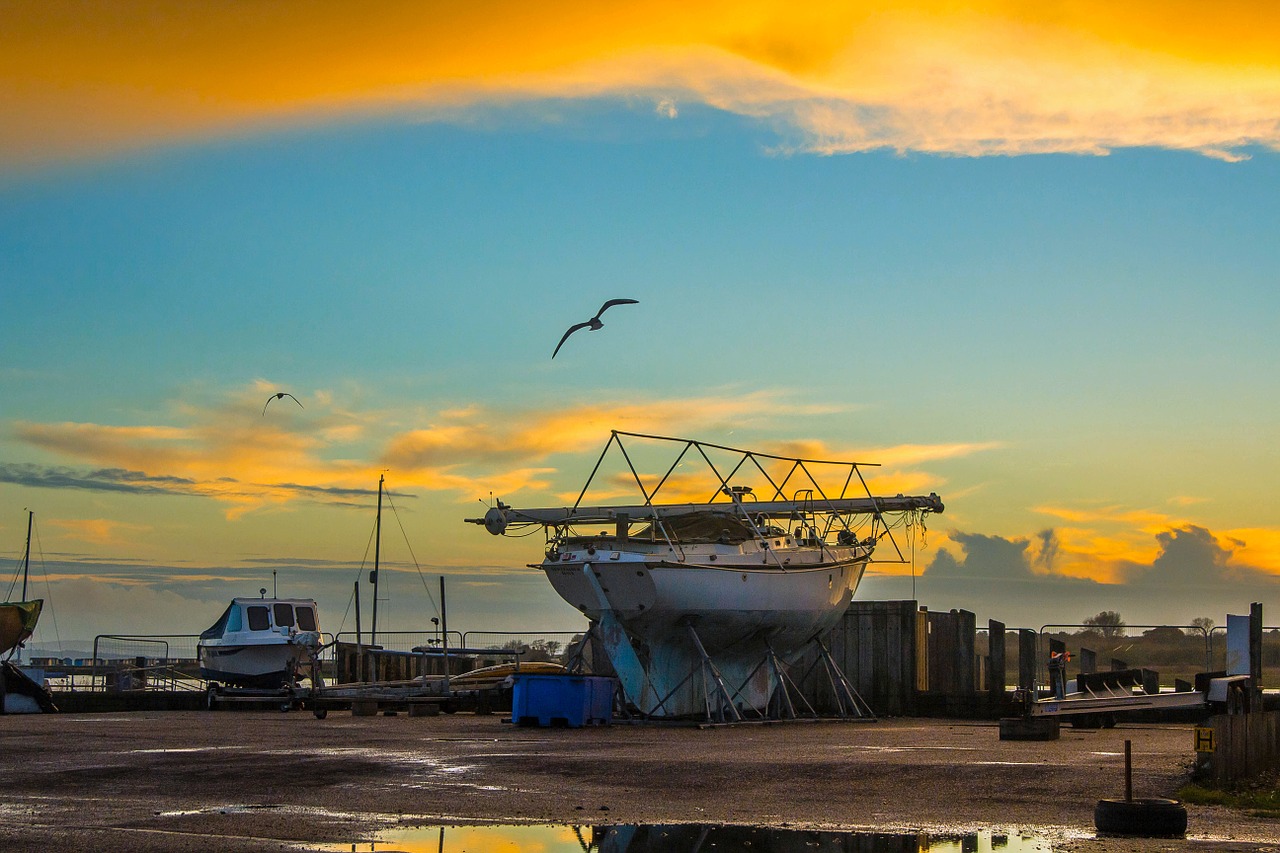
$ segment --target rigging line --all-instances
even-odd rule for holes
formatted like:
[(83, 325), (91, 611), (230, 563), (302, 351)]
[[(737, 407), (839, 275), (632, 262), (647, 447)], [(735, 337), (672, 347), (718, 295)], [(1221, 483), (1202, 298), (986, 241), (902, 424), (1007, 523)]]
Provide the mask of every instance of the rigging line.
[(388, 491), (385, 496), (399, 527), (416, 569), (436, 616), (440, 616), (440, 611), (428, 584), (417, 561), (407, 534), (399, 517), (398, 510), (395, 506)]
[(355, 597), (354, 588), (352, 592), (348, 597), (347, 606), (338, 628), (338, 631), (334, 633), (335, 637), (342, 632), (345, 627), (346, 621), (353, 605)]
[(356, 581), (359, 581), (368, 562), (369, 552), (372, 547), (375, 534), (376, 534), (376, 524), (374, 529), (370, 531), (369, 538), (366, 544), (366, 548), (360, 566), (357, 571)]
[(14, 600), (14, 590), (17, 586), (20, 577), (22, 572), (23, 558), (22, 552), (20, 551), (16, 561), (15, 569), (10, 584), (6, 593), (5, 600), (10, 601)]
[[(374, 529), (370, 531), (369, 539), (366, 544), (366, 550), (363, 555), (361, 563), (356, 572), (355, 583), (359, 584), (364, 574), (365, 567), (367, 564), (369, 552), (372, 546), (373, 540), (376, 530), (376, 522)], [(351, 607), (351, 602), (355, 596), (354, 590), (348, 604), (348, 614)], [(344, 613), (343, 621), (340, 625), (340, 630), (345, 627), (346, 613)]]
[(47, 567), (45, 563), (43, 555), (42, 542), (40, 539), (39, 528), (35, 526), (34, 530), (40, 562), (41, 571), (45, 581), (49, 615), (53, 622), (55, 640), (61, 652), (62, 646), (56, 614), (53, 604), (52, 594)]

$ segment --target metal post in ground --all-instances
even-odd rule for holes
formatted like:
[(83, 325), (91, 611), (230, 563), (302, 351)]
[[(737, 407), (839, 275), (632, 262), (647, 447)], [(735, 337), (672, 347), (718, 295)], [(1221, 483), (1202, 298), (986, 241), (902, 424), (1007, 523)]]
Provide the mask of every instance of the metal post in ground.
[(1132, 759), (1131, 740), (1125, 740), (1125, 802), (1132, 802)]

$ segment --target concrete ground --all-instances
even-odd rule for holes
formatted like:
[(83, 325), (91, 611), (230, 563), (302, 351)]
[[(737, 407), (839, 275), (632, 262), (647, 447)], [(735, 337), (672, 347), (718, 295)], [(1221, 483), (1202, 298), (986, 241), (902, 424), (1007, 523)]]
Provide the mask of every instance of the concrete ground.
[(514, 727), (497, 715), (357, 717), (338, 711), (319, 721), (307, 712), (237, 711), (0, 716), (0, 848), (8, 853), (89, 850), (131, 851), (347, 849), (389, 828), (437, 824), (525, 823), (570, 825), (700, 823), (873, 830), (917, 830), (936, 835), (972, 830), (1040, 834), (1054, 851), (1117, 853), (1124, 851), (1280, 851), (1280, 824), (1216, 807), (1190, 806), (1187, 840), (1096, 839), (1092, 814), (1097, 799), (1123, 796), (1124, 740), (1132, 741), (1135, 797), (1174, 796), (1191, 765), (1193, 737), (1190, 725), (1126, 725), (1098, 732), (1064, 728), (1060, 741), (1002, 742), (995, 723), (918, 719), (754, 725), (710, 729), (626, 725), (573, 730)]

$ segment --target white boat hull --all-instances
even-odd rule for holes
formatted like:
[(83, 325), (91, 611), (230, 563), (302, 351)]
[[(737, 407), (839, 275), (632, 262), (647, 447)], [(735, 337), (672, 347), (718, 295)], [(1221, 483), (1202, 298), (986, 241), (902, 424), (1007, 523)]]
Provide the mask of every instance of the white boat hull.
[(199, 651), (201, 677), (209, 681), (250, 688), (275, 688), (292, 685), (302, 663), (309, 660), (307, 647), (297, 643), (283, 641), (278, 643), (232, 644), (200, 644)]
[[(865, 570), (867, 555), (850, 549), (841, 561), (796, 568), (756, 565), (675, 564), (620, 552), (601, 552), (597, 560), (559, 559), (540, 566), (559, 595), (602, 628), (606, 648), (621, 677), (632, 657), (619, 643), (631, 645), (644, 676), (622, 680), (629, 701), (647, 715), (663, 717), (706, 716), (708, 696), (715, 692), (703, 650), (740, 710), (763, 711), (778, 685), (776, 676), (767, 663), (770, 651), (786, 663), (811, 642), (834, 627), (844, 613)], [(609, 636), (611, 625), (617, 625), (627, 637)]]

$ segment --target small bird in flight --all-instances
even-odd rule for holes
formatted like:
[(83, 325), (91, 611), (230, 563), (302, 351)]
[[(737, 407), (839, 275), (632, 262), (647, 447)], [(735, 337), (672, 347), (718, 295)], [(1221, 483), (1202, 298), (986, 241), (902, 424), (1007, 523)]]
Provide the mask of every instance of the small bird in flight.
[(603, 325), (600, 317), (610, 306), (625, 304), (639, 304), (637, 299), (623, 299), (611, 299), (605, 302), (593, 318), (587, 321), (573, 325), (567, 330), (555, 349), (552, 358), (556, 355), (561, 347), (571, 334), (580, 329), (587, 328), (593, 331), (601, 329)]
[(287, 392), (278, 392), (269, 397), (263, 409), (263, 416), (265, 416), (267, 406), (274, 400), (278, 400), (288, 396), (291, 399), (301, 407), (305, 408), (293, 395)]

